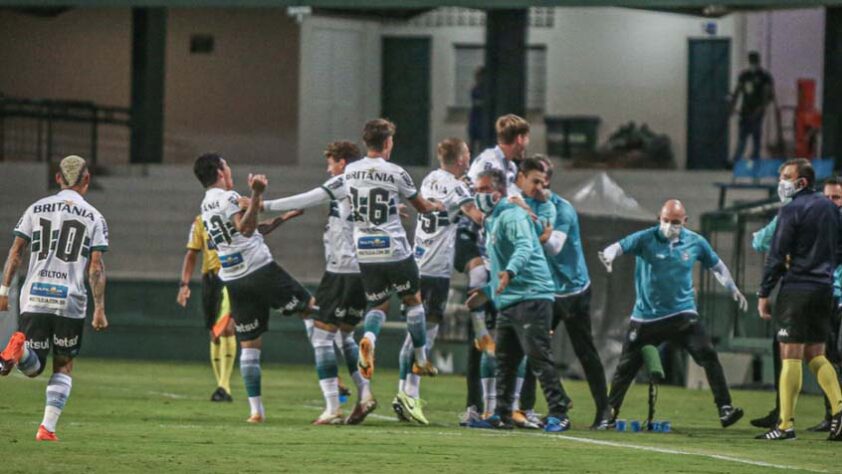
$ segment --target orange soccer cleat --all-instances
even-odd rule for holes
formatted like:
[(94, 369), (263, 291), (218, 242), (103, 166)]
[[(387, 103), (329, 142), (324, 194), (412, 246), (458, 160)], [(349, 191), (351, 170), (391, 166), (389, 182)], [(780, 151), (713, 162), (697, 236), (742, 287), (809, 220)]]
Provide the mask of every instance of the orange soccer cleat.
[(4, 350), (0, 354), (0, 376), (8, 375), (19, 361), (23, 354), (26, 338), (23, 332), (18, 331), (13, 334)]
[(48, 430), (42, 425), (40, 425), (38, 431), (36, 435), (36, 441), (59, 441), (55, 433)]
[(367, 379), (371, 380), (374, 370), (375, 359), (374, 354), (374, 346), (370, 340), (364, 337), (360, 342), (359, 347), (359, 356), (358, 367), (362, 376)]

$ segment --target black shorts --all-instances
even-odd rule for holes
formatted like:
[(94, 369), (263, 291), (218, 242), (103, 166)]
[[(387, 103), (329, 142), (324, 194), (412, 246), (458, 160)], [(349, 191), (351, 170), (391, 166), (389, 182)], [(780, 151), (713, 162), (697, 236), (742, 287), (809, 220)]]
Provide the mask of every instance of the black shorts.
[(225, 282), (231, 301), (232, 316), (235, 322), (235, 328), (238, 339), (247, 341), (255, 339), (268, 330), (268, 318), (271, 309), (279, 309), (285, 315), (290, 315), (302, 311), (307, 308), (311, 295), (303, 286), (275, 262), (271, 262), (252, 273), (237, 279)]
[(457, 229), (454, 253), (454, 268), (460, 272), (464, 272), (468, 263), (475, 258), (478, 258), (482, 256), (479, 246), (479, 236), (478, 232), (470, 228), (461, 227)]
[(420, 286), (421, 296), (427, 320), (431, 319), (439, 322), (443, 319), (449, 294), (450, 282), (449, 278), (442, 277), (420, 276)]
[(20, 330), (25, 334), (27, 347), (35, 351), (43, 367), (51, 348), (55, 356), (74, 358), (78, 356), (80, 352), (85, 319), (73, 319), (45, 313), (25, 313), (20, 315)]
[(401, 297), (417, 293), (419, 289), (419, 271), (414, 257), (411, 256), (403, 260), (395, 262), (369, 263), (359, 263), (361, 272), (365, 294), (369, 307), (377, 306), (387, 301), (393, 291)]
[(591, 287), (577, 294), (562, 297), (556, 296), (553, 306), (553, 314), (551, 328), (554, 329), (563, 321), (586, 320), (590, 320)]
[(210, 272), (202, 275), (202, 308), (205, 321), (205, 326), (208, 330), (212, 329), (218, 318), (223, 298), (223, 294), (224, 284), (216, 273)]
[(319, 307), (318, 314), (313, 318), (326, 323), (336, 325), (343, 324), (355, 326), (361, 321), (366, 309), (367, 304), (362, 277), (359, 273), (345, 274), (325, 272), (315, 295), (316, 302)]
[(811, 290), (805, 289), (793, 289), (782, 287), (778, 294), (774, 311), (775, 319), (779, 327), (777, 335), (778, 341), (784, 343), (826, 343), (831, 331), (830, 325), (833, 308), (832, 287)]

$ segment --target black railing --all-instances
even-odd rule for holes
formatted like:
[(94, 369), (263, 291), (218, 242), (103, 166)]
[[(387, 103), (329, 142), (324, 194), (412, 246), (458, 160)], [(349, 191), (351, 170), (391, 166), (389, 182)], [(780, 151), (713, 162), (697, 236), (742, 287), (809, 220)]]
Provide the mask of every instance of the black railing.
[(93, 166), (97, 166), (100, 126), (119, 126), (131, 129), (131, 110), (126, 107), (103, 106), (87, 101), (75, 101), (42, 99), (38, 100), (8, 97), (0, 94), (0, 161), (11, 159), (54, 163), (54, 158), (70, 154), (79, 154), (88, 158)]

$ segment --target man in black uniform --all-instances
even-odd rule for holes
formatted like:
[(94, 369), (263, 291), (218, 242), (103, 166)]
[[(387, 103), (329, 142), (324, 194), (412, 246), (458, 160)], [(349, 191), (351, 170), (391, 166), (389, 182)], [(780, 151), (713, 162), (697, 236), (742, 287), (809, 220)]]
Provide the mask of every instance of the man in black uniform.
[(832, 307), (832, 279), (834, 270), (842, 255), (841, 225), (839, 211), (831, 201), (814, 190), (815, 172), (807, 159), (794, 159), (785, 163), (781, 170), (778, 191), (782, 198), (793, 198), (790, 203), (781, 208), (770, 251), (767, 258), (760, 290), (758, 294), (758, 311), (761, 318), (769, 321), (772, 317), (769, 295), (780, 279), (781, 285), (776, 301), (775, 317), (780, 328), (777, 334), (781, 347), (782, 368), (779, 386), (781, 422), (766, 433), (759, 435), (758, 439), (776, 440), (795, 439), (794, 412), (797, 396), (802, 386), (802, 360), (806, 359), (810, 368), (831, 404), (832, 417), (828, 440), (842, 441), (842, 393), (834, 368), (825, 356), (825, 346), (830, 330)]
[(757, 160), (760, 156), (762, 129), (764, 115), (766, 107), (774, 98), (773, 80), (770, 74), (760, 67), (760, 56), (758, 52), (753, 51), (748, 54), (749, 68), (740, 73), (737, 86), (731, 97), (730, 110), (732, 114), (735, 110), (738, 99), (742, 96), (739, 115), (739, 135), (737, 147), (733, 159), (734, 163), (742, 158), (745, 151), (747, 138), (752, 136), (752, 160)]

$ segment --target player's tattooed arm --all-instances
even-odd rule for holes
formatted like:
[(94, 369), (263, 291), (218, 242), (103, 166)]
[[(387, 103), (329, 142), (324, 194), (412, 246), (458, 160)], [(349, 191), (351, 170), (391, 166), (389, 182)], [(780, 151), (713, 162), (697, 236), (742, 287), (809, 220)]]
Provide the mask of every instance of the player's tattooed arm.
[(94, 311), (92, 325), (96, 332), (107, 328), (108, 324), (105, 312), (105, 295), (106, 279), (104, 263), (102, 256), (102, 252), (92, 251), (88, 271), (89, 282), (93, 297), (94, 305)]
[(271, 219), (264, 220), (258, 224), (258, 231), (263, 235), (269, 234), (282, 224), (287, 221), (304, 214), (304, 211), (300, 210), (293, 210)]
[(257, 230), (258, 222), (258, 216), (262, 203), (262, 195), (268, 184), (268, 180), (265, 175), (249, 175), (248, 179), (249, 185), (252, 190), (251, 199), (245, 212), (234, 216), (234, 222), (239, 232), (248, 238)]
[(22, 261), (22, 255), (27, 243), (26, 240), (20, 237), (16, 237), (9, 251), (4, 267), (2, 278), (0, 282), (0, 311), (4, 311), (8, 310), (9, 304), (8, 294), (12, 283), (12, 280)]

